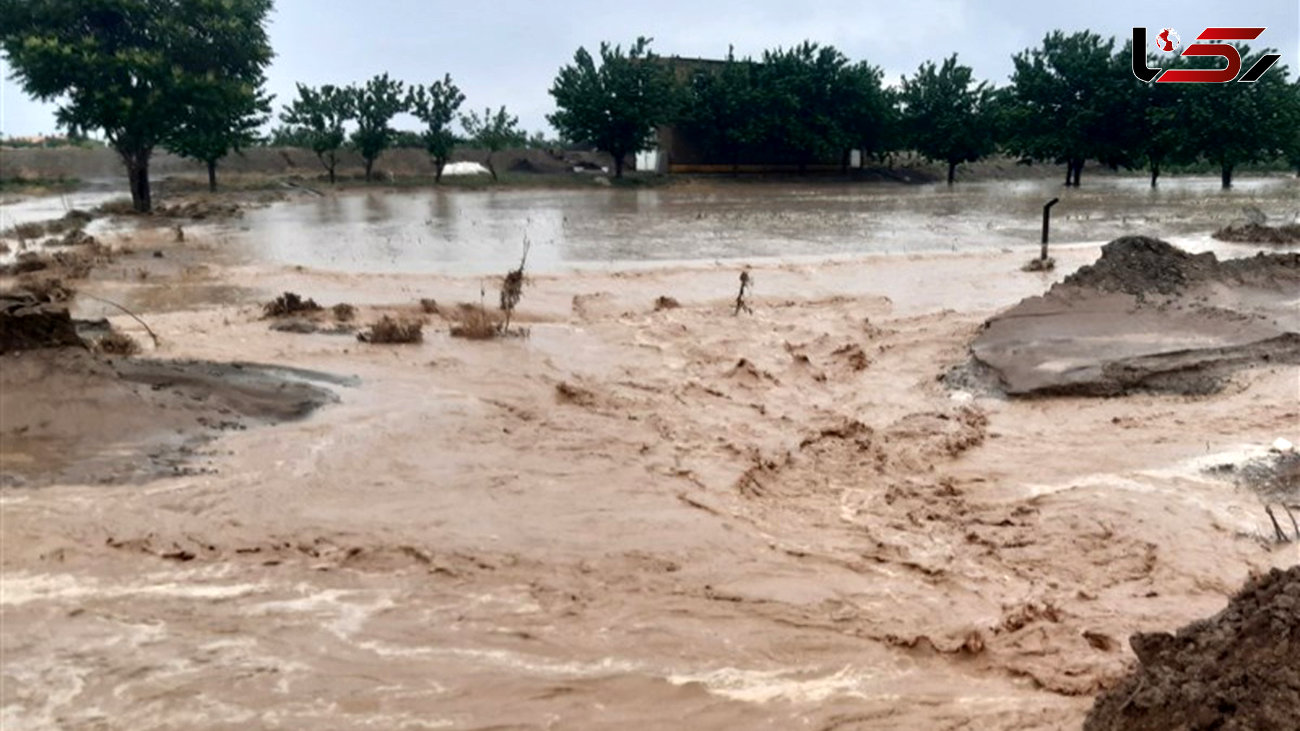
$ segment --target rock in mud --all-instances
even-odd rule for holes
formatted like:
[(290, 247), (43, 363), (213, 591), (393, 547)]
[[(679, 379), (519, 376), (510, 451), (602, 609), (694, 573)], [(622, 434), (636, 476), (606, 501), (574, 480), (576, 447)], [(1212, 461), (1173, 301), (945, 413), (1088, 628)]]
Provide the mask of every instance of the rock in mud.
[(1134, 673), (1098, 698), (1085, 723), (1085, 731), (1152, 731), (1170, 729), (1219, 729), (1230, 730), (1293, 729), (1300, 725), (1300, 598), (1300, 565), (1284, 571), (1276, 570), (1249, 581), (1223, 612), (1209, 619), (1193, 623), (1175, 633), (1137, 633), (1129, 641), (1140, 662)]
[(1077, 271), (1039, 297), (1030, 297), (987, 321), (971, 347), (972, 357), (1008, 395), (1078, 395), (1113, 396), (1141, 390), (1201, 394), (1217, 391), (1227, 376), (1238, 369), (1260, 365), (1300, 363), (1300, 312), (1293, 303), (1300, 288), (1300, 254), (1263, 254), (1250, 258), (1220, 261), (1212, 254), (1190, 254), (1162, 241), (1144, 237), (1124, 237), (1106, 244), (1098, 261)]
[(22, 291), (0, 293), (0, 354), (32, 349), (62, 347), (85, 347), (77, 332), (76, 323), (70, 316), (66, 307), (52, 302), (49, 297)]

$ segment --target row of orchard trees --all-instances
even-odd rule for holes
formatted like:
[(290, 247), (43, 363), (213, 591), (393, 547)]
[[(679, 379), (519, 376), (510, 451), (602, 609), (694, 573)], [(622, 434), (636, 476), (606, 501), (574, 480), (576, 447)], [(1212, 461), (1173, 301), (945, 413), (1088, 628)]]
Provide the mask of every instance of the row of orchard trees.
[[(547, 118), (564, 139), (611, 153), (619, 177), (626, 156), (653, 146), (657, 127), (673, 123), (687, 131), (716, 159), (737, 161), (757, 151), (798, 165), (838, 158), (847, 164), (849, 149), (883, 157), (896, 150), (912, 150), (948, 165), (950, 183), (958, 165), (1000, 151), (1031, 161), (1065, 164), (1068, 184), (1078, 185), (1084, 159), (1124, 168), (1148, 167), (1154, 184), (1163, 166), (1196, 161), (1218, 165), (1226, 188), (1236, 166), (1285, 154), (1300, 170), (1300, 80), (1290, 84), (1280, 63), (1253, 84), (1143, 84), (1131, 74), (1131, 49), (1087, 31), (1072, 34), (1051, 32), (1039, 47), (1016, 54), (1010, 84), (997, 89), (979, 81), (953, 56), (938, 64), (929, 61), (895, 87), (887, 85), (880, 69), (813, 42), (766, 52), (758, 59), (734, 58), (682, 77), (679, 62), (657, 58), (643, 37), (627, 48), (602, 43), (597, 56), (578, 48), (572, 63), (561, 68), (549, 91), (558, 109)], [(204, 162), (214, 186), (217, 162), (231, 150), (253, 143), (271, 114), (271, 99), (264, 93), (265, 71), (273, 56), (264, 26), (273, 0), (0, 0), (0, 47), (27, 93), (59, 103), (58, 122), (76, 135), (99, 129), (124, 161), (136, 210), (150, 210), (149, 159), (159, 146)], [(421, 121), (420, 139), (440, 174), (458, 138), (450, 128), (465, 97), (449, 78), (412, 88), (384, 74), (362, 85), (303, 87), (282, 113), (278, 138), (300, 142), (318, 154), (333, 180), (338, 152), (346, 142), (361, 152), (369, 178), (375, 161), (399, 136), (391, 121), (405, 111)], [(459, 117), (471, 142), (492, 152), (523, 141), (515, 119), (502, 108)], [(1210, 66), (1213, 57), (1172, 60), (1176, 64)], [(1243, 69), (1263, 55), (1242, 47)]]
[[(382, 74), (359, 86), (322, 85), (319, 89), (298, 84), (298, 96), (279, 116), (285, 124), (272, 135), (272, 141), (307, 147), (314, 151), (327, 171), (331, 183), (335, 182), (338, 154), (347, 142), (362, 156), (367, 181), (371, 179), (374, 163), (384, 151), (394, 146), (402, 133), (391, 125), (398, 114), (409, 113), (424, 125), (416, 136), (433, 161), (438, 182), (458, 140), (451, 128), (465, 97), (449, 75), (426, 86), (414, 85), (409, 87)], [(525, 137), (518, 127), (518, 120), (502, 106), (494, 113), (489, 107), (481, 115), (473, 111), (459, 117), (467, 140), (488, 151), (487, 166), (495, 181), (497, 176), (492, 160), (493, 153), (524, 142)], [(354, 128), (349, 137), (346, 130), (350, 124)]]
[[(1070, 34), (1055, 31), (1039, 47), (1016, 54), (1010, 84), (999, 89), (975, 80), (972, 69), (959, 63), (955, 55), (938, 64), (929, 61), (895, 87), (885, 86), (882, 71), (864, 62), (852, 62), (836, 49), (810, 43), (766, 52), (758, 59), (728, 57), (721, 65), (704, 66), (684, 80), (673, 74), (674, 62), (657, 59), (641, 38), (627, 51), (603, 44), (601, 68), (580, 48), (573, 65), (562, 70), (552, 90), (560, 110), (550, 120), (566, 138), (590, 142), (615, 155), (652, 147), (655, 126), (676, 123), (711, 158), (734, 163), (761, 151), (762, 158), (801, 165), (838, 158), (846, 163), (851, 148), (880, 158), (895, 150), (911, 150), (947, 165), (950, 184), (957, 166), (1001, 151), (1029, 161), (1065, 164), (1067, 184), (1078, 185), (1084, 160), (1094, 160), (1114, 168), (1150, 168), (1154, 186), (1163, 166), (1199, 162), (1217, 165), (1227, 188), (1238, 165), (1285, 156), (1300, 170), (1300, 80), (1287, 84), (1285, 67), (1279, 64), (1254, 83), (1198, 84), (1143, 83), (1132, 74), (1131, 46), (1086, 31)], [(1209, 68), (1216, 57), (1178, 58), (1148, 60), (1155, 65)], [(1261, 55), (1241, 46), (1242, 68), (1249, 68)]]

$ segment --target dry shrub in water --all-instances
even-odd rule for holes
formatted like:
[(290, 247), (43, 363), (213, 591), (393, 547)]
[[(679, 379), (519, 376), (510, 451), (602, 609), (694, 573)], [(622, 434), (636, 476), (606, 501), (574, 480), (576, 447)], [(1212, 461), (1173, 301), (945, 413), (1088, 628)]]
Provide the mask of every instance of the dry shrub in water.
[(419, 303), (422, 311), (426, 314), (439, 314), (439, 309), (436, 300), (429, 298), (420, 298)]
[(309, 298), (304, 298), (294, 292), (285, 292), (280, 296), (263, 306), (264, 316), (269, 317), (279, 317), (307, 312), (315, 312), (322, 309), (315, 301)]
[(422, 342), (422, 334), (423, 322), (416, 320), (395, 319), (386, 315), (370, 327), (369, 331), (358, 334), (358, 341), (376, 344), (405, 344)]
[(131, 356), (139, 353), (141, 349), (138, 343), (131, 337), (117, 330), (113, 330), (94, 342), (93, 349), (97, 352), (108, 355), (123, 356)]
[(356, 314), (356, 308), (350, 304), (344, 303), (340, 303), (333, 306), (332, 311), (335, 319), (339, 322), (348, 322), (354, 319)]
[(502, 328), (482, 306), (462, 305), (457, 311), (455, 315), (457, 323), (452, 326), (450, 332), (451, 336), (475, 340), (485, 340), (494, 338), (501, 334)]
[(1055, 260), (1051, 257), (1044, 258), (1036, 258), (1029, 261), (1022, 267), (1022, 271), (1027, 272), (1041, 272), (1054, 270), (1055, 266)]
[(657, 311), (680, 308), (680, 304), (676, 299), (668, 296), (660, 296), (655, 300), (654, 309)]

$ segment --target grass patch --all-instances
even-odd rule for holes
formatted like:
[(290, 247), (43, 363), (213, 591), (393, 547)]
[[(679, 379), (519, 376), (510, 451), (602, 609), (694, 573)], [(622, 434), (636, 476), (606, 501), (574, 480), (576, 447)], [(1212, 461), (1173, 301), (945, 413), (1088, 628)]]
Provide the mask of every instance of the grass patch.
[(356, 308), (350, 304), (344, 303), (340, 303), (333, 306), (332, 311), (335, 320), (339, 322), (350, 322), (356, 317)]
[(380, 320), (372, 325), (369, 330), (358, 334), (358, 341), (375, 344), (412, 344), (422, 342), (423, 338), (422, 332), (423, 324), (420, 320), (397, 319), (384, 315)]

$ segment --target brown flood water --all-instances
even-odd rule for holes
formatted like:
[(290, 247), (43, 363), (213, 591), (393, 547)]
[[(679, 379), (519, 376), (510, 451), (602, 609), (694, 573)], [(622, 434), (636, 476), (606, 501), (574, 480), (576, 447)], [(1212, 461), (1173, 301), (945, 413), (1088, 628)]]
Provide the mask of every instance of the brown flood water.
[[(1177, 627), (1218, 610), (1251, 571), (1300, 562), (1296, 546), (1275, 546), (1259, 497), (1206, 470), (1260, 456), (1277, 436), (1300, 442), (1296, 368), (1266, 364), (1240, 372), (1218, 395), (1012, 400), (945, 388), (938, 377), (962, 361), (984, 320), (1096, 257), (1095, 243), (1124, 232), (1157, 234), (1193, 248), (1250, 256), (1256, 247), (1213, 243), (1207, 233), (1253, 204), (1276, 220), (1294, 214), (1297, 182), (1281, 178), (1247, 181), (1225, 195), (1209, 179), (1170, 181), (1153, 195), (1140, 180), (1103, 180), (1074, 192), (1040, 181), (943, 187), (719, 185), (644, 191), (359, 194), (279, 203), (230, 222), (188, 226), (185, 243), (150, 238), (139, 257), (104, 268), (86, 289), (144, 307), (163, 344), (145, 358), (262, 362), (350, 378), (335, 402), (300, 420), (226, 431), (197, 448), (191, 471), (139, 485), (81, 483), (0, 489), (0, 724), (6, 729), (336, 728), (433, 729), (1076, 729), (1099, 689), (1117, 682), (1132, 662), (1128, 634)], [(249, 293), (285, 291), (359, 305), (358, 323), (418, 314), (417, 300), (495, 301), (497, 282), (477, 275), (516, 265), (523, 235), (535, 242), (520, 317), (532, 337), (476, 343), (450, 338), (441, 316), (429, 316), (421, 345), (372, 347), (349, 337), (271, 331)], [(82, 373), (64, 374), (43, 395), (35, 363), (25, 397), (62, 410), (54, 426), (73, 430), (80, 409), (112, 438), (106, 403)], [(1018, 271), (1036, 241), (1041, 202), (1057, 194), (1058, 271), (1047, 276)], [(752, 316), (732, 317), (738, 261), (752, 261), (758, 287)], [(178, 429), (223, 404), (195, 399), (159, 420)], [(48, 422), (1, 448), (6, 466), (44, 457), (8, 447), (34, 442)], [(129, 461), (133, 434), (103, 443), (103, 457)], [(131, 415), (190, 396), (150, 392), (152, 400), (128, 401)], [(654, 310), (659, 295), (677, 297), (681, 308)], [(115, 325), (145, 340), (129, 319), (113, 315)]]
[(498, 273), (517, 264), (525, 237), (530, 240), (529, 269), (543, 272), (583, 265), (748, 258), (832, 257), (867, 254), (1031, 248), (1038, 244), (1042, 204), (1054, 196), (1062, 198), (1053, 211), (1053, 242), (1100, 242), (1129, 233), (1171, 238), (1204, 233), (1242, 218), (1247, 207), (1258, 208), (1276, 222), (1293, 220), (1300, 212), (1300, 183), (1293, 176), (1241, 180), (1233, 190), (1222, 191), (1216, 178), (1170, 178), (1152, 191), (1144, 179), (1100, 178), (1075, 191), (1048, 181), (1007, 181), (935, 185), (813, 185), (700, 183), (649, 190), (374, 193), (294, 200), (249, 213), (241, 225), (251, 256), (276, 262), (352, 272)]

